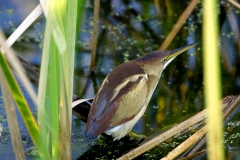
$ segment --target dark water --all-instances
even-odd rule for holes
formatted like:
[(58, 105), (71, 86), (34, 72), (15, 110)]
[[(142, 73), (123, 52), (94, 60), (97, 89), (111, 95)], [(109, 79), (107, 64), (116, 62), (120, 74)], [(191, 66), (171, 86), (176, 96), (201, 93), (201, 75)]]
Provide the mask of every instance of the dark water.
[[(160, 12), (157, 11), (155, 3), (147, 1), (105, 0), (101, 2), (97, 55), (95, 71), (93, 75), (89, 75), (88, 69), (89, 69), (91, 54), (91, 42), (93, 22), (93, 5), (92, 1), (87, 2), (85, 15), (83, 19), (83, 25), (77, 29), (79, 33), (76, 45), (74, 87), (74, 93), (82, 98), (93, 98), (103, 80), (106, 76), (113, 68), (122, 63), (136, 58), (148, 52), (158, 49), (182, 13), (188, 5), (190, 1), (159, 1)], [(149, 136), (163, 128), (183, 120), (204, 108), (202, 58), (202, 48), (201, 43), (200, 44), (177, 57), (164, 71), (144, 116), (137, 124), (134, 128), (134, 131)], [(222, 88), (222, 97), (239, 94), (240, 90), (240, 72), (238, 71), (240, 42), (239, 36), (240, 16), (239, 11), (227, 3), (222, 1), (219, 10), (220, 23), (219, 44), (221, 58)], [(113, 142), (103, 137), (93, 146), (94, 141), (86, 138), (84, 134), (85, 128), (85, 124), (77, 118), (73, 116), (72, 139), (72, 155), (73, 159), (83, 159), (96, 157), (114, 159), (138, 144), (136, 141), (126, 138), (119, 142)], [(41, 63), (42, 44), (45, 22), (43, 14), (21, 37), (13, 46), (17, 54), (32, 64), (39, 67)], [(0, 0), (0, 26), (8, 37), (13, 31), (38, 4), (39, 2), (35, 0)], [(187, 20), (185, 24), (167, 49), (175, 49), (195, 42), (202, 42), (202, 13), (203, 11), (201, 1)], [(227, 156), (239, 157), (239, 134), (240, 129), (239, 124), (239, 115), (238, 113), (226, 129), (225, 136), (225, 148), (228, 153)], [(1, 99), (0, 114), (0, 125), (4, 127), (0, 140), (0, 159), (12, 159), (14, 158), (2, 101)], [(157, 148), (146, 154), (140, 157), (146, 159), (158, 159), (163, 156), (177, 144), (180, 143), (177, 139), (167, 143), (164, 147)], [(25, 151), (29, 151), (33, 146), (19, 115), (21, 132), (24, 143)], [(31, 109), (36, 113), (35, 106), (29, 101)], [(28, 155), (29, 160), (34, 157)], [(229, 131), (228, 127), (233, 128)]]

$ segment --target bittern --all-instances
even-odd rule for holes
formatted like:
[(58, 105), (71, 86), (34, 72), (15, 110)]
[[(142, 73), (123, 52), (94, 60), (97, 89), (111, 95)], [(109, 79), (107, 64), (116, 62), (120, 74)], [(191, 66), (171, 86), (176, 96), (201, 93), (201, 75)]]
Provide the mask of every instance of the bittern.
[(96, 95), (94, 99), (88, 115), (87, 123), (86, 128), (87, 133), (87, 137), (96, 137), (104, 132), (109, 135), (113, 136), (114, 140), (118, 140), (128, 134), (144, 113), (160, 78), (162, 72), (173, 59), (177, 56), (183, 52), (196, 45), (196, 43), (181, 48), (170, 51), (155, 51), (147, 54), (134, 60), (124, 63), (118, 66), (111, 71), (104, 80)]

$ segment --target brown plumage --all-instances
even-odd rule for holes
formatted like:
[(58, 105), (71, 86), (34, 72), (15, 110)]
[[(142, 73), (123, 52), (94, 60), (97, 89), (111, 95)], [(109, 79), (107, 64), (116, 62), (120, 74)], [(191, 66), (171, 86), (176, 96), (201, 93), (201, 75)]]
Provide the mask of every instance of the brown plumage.
[(103, 82), (98, 92), (95, 97), (89, 113), (87, 123), (86, 129), (88, 137), (94, 137), (105, 132), (105, 133), (113, 136), (114, 140), (119, 139), (123, 137), (130, 132), (133, 127), (142, 116), (144, 113), (150, 100), (164, 68), (178, 55), (196, 44), (192, 44), (172, 51), (154, 51), (134, 60), (124, 63), (118, 66), (110, 72)]

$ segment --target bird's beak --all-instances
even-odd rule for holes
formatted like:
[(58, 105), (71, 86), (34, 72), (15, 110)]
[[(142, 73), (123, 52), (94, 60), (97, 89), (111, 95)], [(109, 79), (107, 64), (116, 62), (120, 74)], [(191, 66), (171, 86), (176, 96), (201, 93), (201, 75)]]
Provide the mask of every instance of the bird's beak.
[(175, 58), (177, 56), (190, 48), (200, 43), (193, 43), (195, 44), (191, 44), (177, 49), (170, 51), (170, 53), (168, 57), (167, 58), (168, 61)]

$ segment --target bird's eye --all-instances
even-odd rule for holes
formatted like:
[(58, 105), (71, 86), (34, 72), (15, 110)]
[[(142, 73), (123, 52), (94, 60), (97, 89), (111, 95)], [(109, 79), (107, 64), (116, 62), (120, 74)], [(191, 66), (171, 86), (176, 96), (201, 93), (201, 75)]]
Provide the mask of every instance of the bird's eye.
[(161, 61), (164, 63), (168, 60), (165, 58)]

